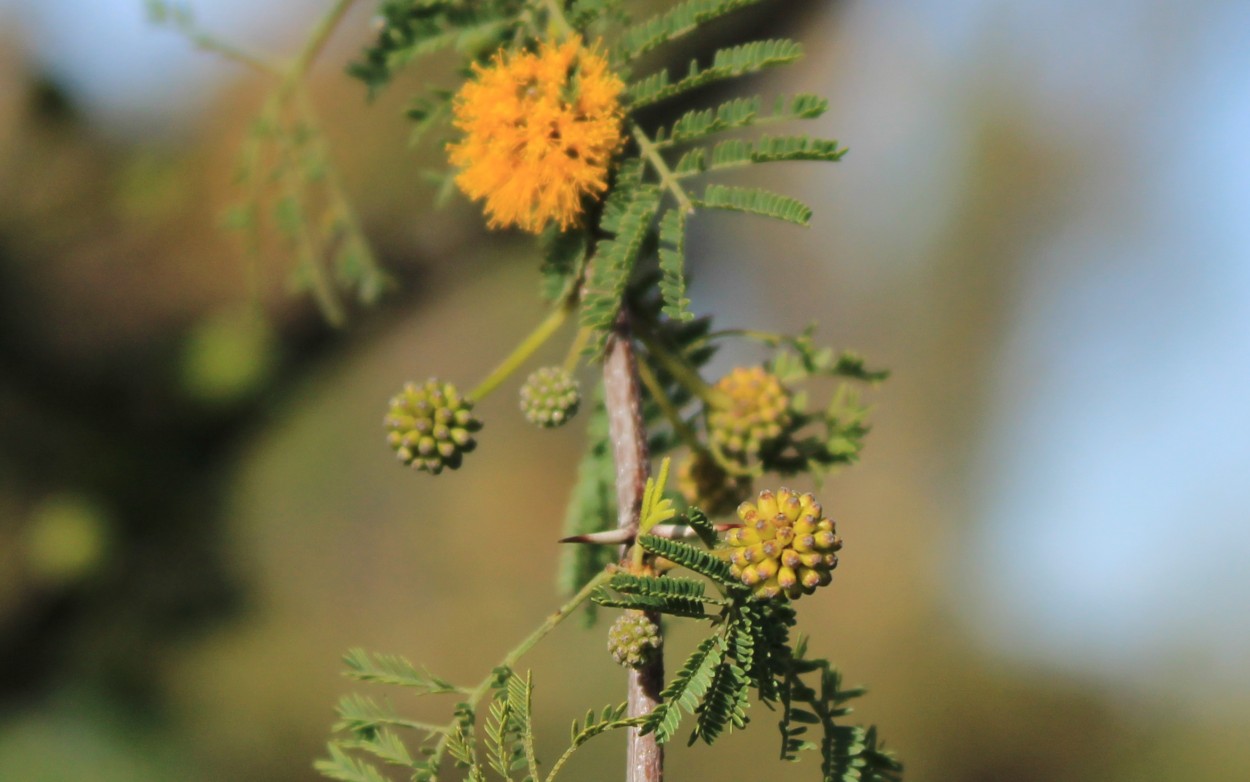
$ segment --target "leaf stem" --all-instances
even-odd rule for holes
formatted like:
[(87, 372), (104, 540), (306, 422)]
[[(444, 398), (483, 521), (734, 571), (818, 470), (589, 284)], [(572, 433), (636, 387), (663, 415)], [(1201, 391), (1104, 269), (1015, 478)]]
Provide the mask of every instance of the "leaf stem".
[(659, 177), (662, 184), (670, 191), (685, 214), (693, 214), (695, 210), (693, 202), (672, 171), (654, 143), (641, 127), (635, 122), (630, 122), (631, 133), (639, 148)]
[(674, 430), (687, 445), (694, 449), (701, 449), (697, 435), (681, 416), (679, 412), (668, 397), (655, 375), (646, 362), (638, 362), (638, 368), (640, 379), (659, 408)]
[(682, 360), (673, 354), (648, 334), (640, 331), (638, 338), (646, 348), (649, 355), (653, 356), (676, 381), (700, 399), (710, 406), (724, 406), (729, 403), (722, 393), (718, 392), (708, 384)]
[(572, 311), (572, 306), (566, 301), (557, 306), (491, 373), (488, 377), (470, 392), (469, 396), (474, 402), (478, 402), (495, 390), (553, 335), (564, 322)]
[[(587, 600), (596, 589), (607, 582), (612, 575), (611, 570), (605, 570), (590, 580), (582, 589), (546, 618), (540, 626), (509, 652), (505, 656), (495, 668), (513, 668), (522, 656), (529, 651)], [(436, 773), (447, 748), (447, 743), (459, 723), (454, 717), (447, 725), (436, 730), (442, 734), (429, 758), (429, 767)], [(468, 695), (464, 704), (473, 711), (490, 690), (492, 684), (496, 679), (493, 669), (491, 674), (484, 678)]]
[(305, 76), (348, 10), (353, 6), (356, 0), (338, 0), (318, 22), (293, 62), (288, 73), (288, 79), (293, 81), (301, 79)]

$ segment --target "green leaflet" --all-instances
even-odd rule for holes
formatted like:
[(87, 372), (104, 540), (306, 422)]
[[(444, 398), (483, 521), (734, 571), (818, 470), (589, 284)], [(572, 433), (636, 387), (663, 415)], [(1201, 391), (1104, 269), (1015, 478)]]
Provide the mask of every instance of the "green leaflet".
[(371, 698), (357, 694), (349, 694), (340, 699), (336, 710), (339, 719), (332, 728), (336, 731), (347, 731), (355, 733), (367, 733), (386, 726), (402, 727), (419, 730), (425, 730), (421, 724), (399, 717), (389, 705), (379, 704)]
[[(846, 149), (840, 147), (837, 141), (799, 136), (783, 136), (775, 137), (766, 135), (754, 141), (739, 139), (733, 139), (721, 142), (713, 147), (709, 161), (695, 171), (710, 171), (738, 167), (751, 164), (785, 161), (839, 161), (846, 153)], [(691, 173), (686, 166), (679, 162), (679, 173)]]
[(760, 188), (748, 188), (718, 185), (707, 185), (703, 197), (696, 202), (701, 207), (750, 213), (781, 220), (803, 226), (808, 226), (812, 213), (812, 209), (799, 200)]
[(685, 256), (684, 238), (687, 215), (679, 209), (669, 209), (660, 221), (659, 246), (658, 253), (661, 278), (659, 287), (664, 304), (662, 310), (665, 315), (677, 321), (689, 321), (694, 319), (693, 313), (689, 311), (690, 300), (686, 297)]
[(714, 53), (712, 64), (701, 69), (696, 61), (691, 63), (687, 75), (675, 82), (671, 81), (668, 70), (663, 70), (628, 86), (627, 94), (631, 108), (636, 109), (662, 101), (716, 81), (754, 73), (769, 67), (794, 62), (802, 56), (803, 50), (801, 44), (788, 39), (774, 39), (752, 42), (718, 50)]
[[(706, 616), (704, 601), (725, 602), (718, 599), (706, 598), (703, 583), (688, 578), (643, 576), (620, 573), (612, 577), (606, 588), (598, 590), (591, 598), (596, 604), (607, 607), (653, 611), (682, 617), (701, 618)], [(620, 594), (615, 596), (608, 592), (609, 588)]]
[(631, 60), (679, 37), (694, 31), (701, 24), (741, 8), (757, 3), (761, 0), (688, 0), (678, 5), (627, 29), (622, 35), (616, 49), (622, 59)]
[(703, 600), (705, 595), (705, 586), (703, 582), (677, 577), (642, 576), (625, 573), (617, 573), (607, 582), (610, 588), (622, 593), (686, 598), (696, 600)]
[(314, 768), (325, 777), (343, 782), (388, 782), (375, 767), (368, 763), (348, 756), (334, 741), (328, 744), (330, 760), (322, 759), (315, 761)]
[(688, 598), (660, 595), (633, 594), (614, 597), (603, 589), (592, 595), (592, 600), (599, 606), (632, 610), (653, 611), (670, 615), (689, 618), (704, 618), (706, 614), (701, 601)]
[(778, 96), (772, 114), (760, 115), (762, 100), (758, 97), (732, 99), (713, 108), (693, 110), (683, 115), (668, 128), (662, 128), (656, 133), (655, 144), (662, 146), (669, 146), (697, 140), (726, 131), (768, 123), (820, 117), (828, 108), (828, 99), (812, 94), (798, 94), (790, 97)]
[(346, 675), (359, 681), (396, 685), (424, 690), (423, 694), (432, 694), (454, 692), (458, 689), (445, 680), (435, 676), (424, 670), (419, 670), (406, 659), (399, 655), (371, 654), (362, 649), (356, 648), (349, 651), (343, 658), (348, 668)]
[(648, 552), (669, 559), (679, 565), (725, 585), (740, 586), (738, 581), (732, 574), (728, 563), (704, 551), (682, 542), (645, 535), (638, 538), (638, 545)]
[(406, 746), (392, 730), (381, 729), (358, 735), (356, 739), (338, 742), (341, 747), (369, 753), (386, 764), (412, 770), (418, 769), (419, 765), (410, 755)]

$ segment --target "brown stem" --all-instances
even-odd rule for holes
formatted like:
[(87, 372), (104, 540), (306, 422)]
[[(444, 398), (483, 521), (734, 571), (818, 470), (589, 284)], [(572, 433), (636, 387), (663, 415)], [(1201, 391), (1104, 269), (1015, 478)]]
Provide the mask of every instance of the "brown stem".
[[(614, 453), (618, 507), (618, 528), (633, 536), (637, 530), (642, 499), (649, 470), (647, 442), (641, 414), (641, 395), (635, 355), (627, 312), (622, 308), (608, 343), (604, 366), (605, 399), (609, 420), (609, 433)], [(655, 739), (655, 734), (639, 735), (638, 728), (628, 728), (627, 733), (627, 765), (626, 782), (661, 782), (663, 774), (663, 749)], [(659, 704), (664, 675), (662, 653), (651, 655), (653, 662), (629, 672), (627, 701), (629, 718), (647, 715)], [(659, 626), (658, 614), (648, 617)]]

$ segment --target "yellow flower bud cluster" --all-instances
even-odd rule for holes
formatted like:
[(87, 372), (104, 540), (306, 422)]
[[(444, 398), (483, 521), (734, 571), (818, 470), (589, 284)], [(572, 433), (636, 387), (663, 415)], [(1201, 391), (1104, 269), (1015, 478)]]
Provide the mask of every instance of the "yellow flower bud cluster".
[(793, 600), (830, 582), (838, 560), (836, 553), (841, 547), (833, 521), (824, 517), (822, 507), (811, 493), (799, 494), (783, 487), (775, 494), (767, 490), (759, 492), (757, 503), (743, 502), (737, 512), (744, 525), (730, 530), (725, 539), (731, 550), (729, 559), (732, 573), (753, 590), (757, 597), (767, 599), (786, 594)]
[(722, 516), (732, 512), (750, 492), (750, 480), (744, 477), (731, 475), (704, 451), (694, 451), (678, 468), (677, 485), (687, 503), (700, 509), (710, 517)]
[(628, 610), (615, 621), (609, 630), (608, 649), (617, 663), (626, 667), (641, 667), (659, 647), (661, 642), (658, 627), (643, 611)]
[(791, 423), (790, 396), (778, 378), (760, 366), (746, 368), (737, 368), (717, 382), (714, 388), (720, 402), (712, 406), (708, 414), (708, 432), (711, 446), (732, 458), (744, 460), (758, 455), (761, 449), (773, 443), (783, 436)]
[(560, 427), (576, 414), (581, 400), (579, 382), (561, 367), (544, 367), (535, 371), (527, 378), (520, 391), (520, 406), (527, 420), (544, 428)]
[(472, 450), (476, 444), (471, 434), (481, 429), (481, 423), (472, 414), (473, 401), (460, 394), (453, 384), (431, 379), (422, 384), (406, 383), (401, 392), (390, 400), (390, 408), (383, 422), (388, 432), (387, 439), (401, 461), (417, 469), (437, 474), (445, 468), (455, 469), (460, 466), (463, 454)]

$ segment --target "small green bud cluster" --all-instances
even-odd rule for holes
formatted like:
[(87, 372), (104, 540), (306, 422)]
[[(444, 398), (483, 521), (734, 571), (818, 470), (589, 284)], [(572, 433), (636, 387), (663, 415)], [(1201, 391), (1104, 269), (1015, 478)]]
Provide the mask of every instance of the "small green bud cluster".
[(431, 379), (422, 384), (406, 383), (401, 392), (390, 400), (390, 407), (384, 423), (388, 432), (387, 439), (401, 461), (417, 469), (438, 475), (444, 468), (456, 469), (461, 465), (463, 454), (473, 450), (476, 444), (471, 434), (481, 429), (481, 422), (472, 415), (473, 401), (460, 394), (453, 384)]
[(608, 649), (617, 663), (626, 667), (638, 668), (645, 664), (661, 644), (658, 626), (641, 611), (628, 610), (614, 622), (609, 631), (608, 642)]
[(520, 406), (527, 420), (544, 428), (560, 427), (576, 414), (581, 400), (579, 383), (565, 370), (559, 367), (544, 367), (535, 371), (527, 378), (520, 391)]
[(725, 539), (731, 550), (729, 559), (732, 573), (746, 585), (752, 587), (757, 598), (768, 599), (784, 594), (794, 599), (830, 583), (842, 544), (836, 533), (833, 521), (824, 517), (822, 507), (810, 493), (800, 495), (783, 487), (775, 494), (767, 490), (760, 492), (757, 503), (743, 502), (737, 512), (744, 526), (730, 530)]
[(774, 443), (785, 434), (791, 423), (790, 395), (776, 376), (757, 366), (748, 368), (738, 367), (716, 383), (714, 390), (722, 401), (712, 406), (708, 414), (708, 433), (711, 446), (732, 458), (744, 461), (758, 456), (761, 450)]

